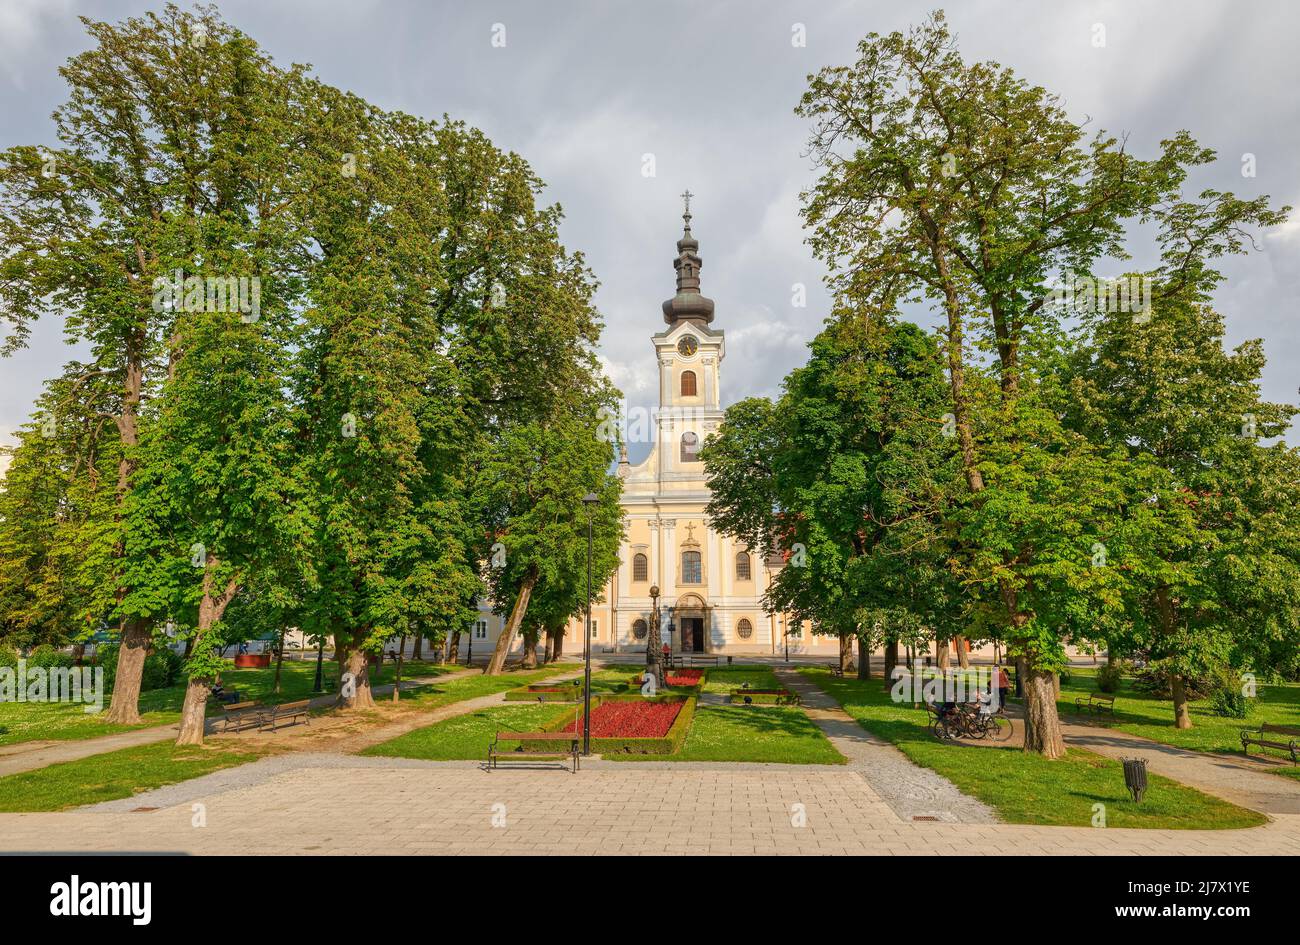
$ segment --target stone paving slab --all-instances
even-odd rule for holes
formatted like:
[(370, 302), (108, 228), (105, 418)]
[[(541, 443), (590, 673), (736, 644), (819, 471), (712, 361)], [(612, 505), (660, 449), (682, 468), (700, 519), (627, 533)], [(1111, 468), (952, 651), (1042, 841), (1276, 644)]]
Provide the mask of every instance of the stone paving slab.
[[(339, 757), (275, 772), (258, 783), (235, 785), (150, 812), (87, 810), (57, 814), (0, 814), (0, 842), (6, 851), (143, 851), (206, 854), (693, 854), (846, 854), (918, 855), (967, 854), (1300, 854), (1300, 815), (1280, 815), (1265, 827), (1228, 831), (1132, 830), (903, 821), (858, 773), (839, 767), (814, 770), (724, 770), (679, 764), (672, 771), (607, 767), (579, 772), (523, 770), (485, 771), (461, 764)], [(201, 812), (206, 826), (193, 826)]]

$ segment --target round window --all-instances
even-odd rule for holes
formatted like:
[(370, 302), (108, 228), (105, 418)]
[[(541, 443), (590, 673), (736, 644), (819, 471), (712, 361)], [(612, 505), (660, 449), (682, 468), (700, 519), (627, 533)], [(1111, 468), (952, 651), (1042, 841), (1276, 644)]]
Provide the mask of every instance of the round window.
[(753, 634), (753, 628), (751, 622), (747, 619), (742, 618), (737, 625), (737, 635), (742, 640), (747, 640), (751, 638)]
[(642, 619), (635, 619), (632, 624), (632, 633), (635, 640), (644, 640), (648, 633), (648, 629), (646, 621)]

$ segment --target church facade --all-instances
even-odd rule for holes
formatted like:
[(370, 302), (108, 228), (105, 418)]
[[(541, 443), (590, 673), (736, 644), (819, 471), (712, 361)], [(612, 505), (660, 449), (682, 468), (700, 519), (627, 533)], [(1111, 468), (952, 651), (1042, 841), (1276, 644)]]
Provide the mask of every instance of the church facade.
[[(662, 305), (665, 328), (650, 338), (659, 379), (659, 404), (648, 425), (630, 424), (633, 433), (653, 437), (649, 455), (637, 465), (630, 464), (624, 447), (618, 465), (626, 527), (617, 571), (593, 602), (591, 632), (594, 653), (645, 651), (652, 605), (650, 588), (658, 586), (663, 641), (676, 653), (778, 656), (838, 653), (835, 638), (814, 636), (807, 624), (792, 623), (784, 614), (765, 614), (761, 599), (782, 560), (753, 551), (711, 528), (705, 512), (710, 496), (699, 451), (707, 437), (718, 429), (723, 417), (721, 394), (726, 347), (724, 331), (713, 328), (714, 303), (700, 292), (701, 257), (692, 234), (688, 193), (682, 238), (677, 242), (676, 293)], [(471, 636), (472, 654), (489, 652), (504, 622), (485, 608)], [(582, 617), (572, 620), (563, 647), (569, 655), (581, 650)]]

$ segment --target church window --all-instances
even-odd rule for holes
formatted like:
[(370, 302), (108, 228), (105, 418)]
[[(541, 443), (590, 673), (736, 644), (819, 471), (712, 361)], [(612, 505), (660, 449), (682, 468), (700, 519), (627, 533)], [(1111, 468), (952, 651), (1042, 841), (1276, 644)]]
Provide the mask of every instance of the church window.
[(751, 563), (749, 553), (742, 551), (736, 554), (736, 576), (738, 581), (746, 581), (751, 580)]
[(640, 641), (646, 638), (648, 631), (647, 621), (638, 618), (632, 622), (632, 634), (634, 639)]
[(647, 556), (643, 553), (636, 553), (633, 558), (632, 575), (633, 582), (644, 582), (648, 580), (648, 563)]
[(742, 640), (747, 640), (751, 638), (753, 634), (753, 627), (749, 619), (743, 618), (738, 621), (737, 628), (737, 637)]
[(682, 584), (702, 584), (702, 564), (701, 553), (697, 551), (684, 551), (682, 555)]
[(684, 397), (692, 397), (697, 395), (697, 380), (695, 372), (687, 370), (683, 372), (681, 376), (681, 395)]
[(682, 462), (699, 462), (699, 442), (697, 434), (688, 430), (682, 435), (680, 457)]

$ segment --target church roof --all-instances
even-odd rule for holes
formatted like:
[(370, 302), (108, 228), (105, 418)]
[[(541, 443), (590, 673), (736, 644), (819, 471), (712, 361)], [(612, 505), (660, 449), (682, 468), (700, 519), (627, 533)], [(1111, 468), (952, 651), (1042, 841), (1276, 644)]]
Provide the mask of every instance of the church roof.
[(685, 203), (683, 237), (677, 241), (678, 257), (673, 261), (676, 272), (676, 294), (662, 305), (665, 322), (671, 326), (685, 320), (706, 325), (713, 320), (714, 302), (700, 293), (700, 270), (703, 262), (698, 253), (699, 244), (692, 234), (690, 226), (692, 217), (689, 206), (690, 193), (688, 189), (683, 195)]

